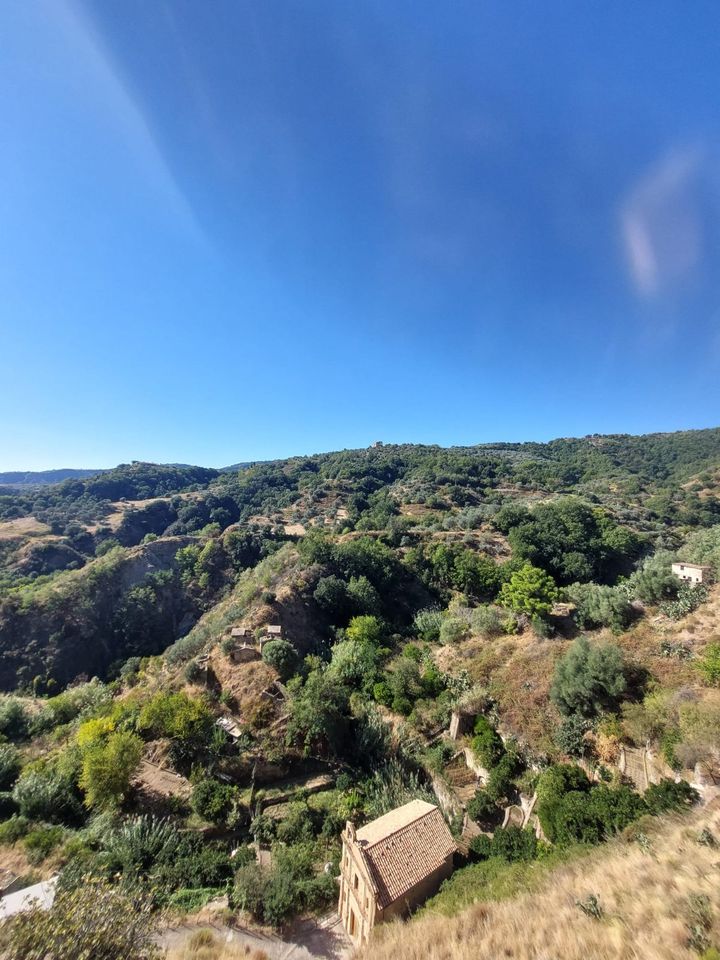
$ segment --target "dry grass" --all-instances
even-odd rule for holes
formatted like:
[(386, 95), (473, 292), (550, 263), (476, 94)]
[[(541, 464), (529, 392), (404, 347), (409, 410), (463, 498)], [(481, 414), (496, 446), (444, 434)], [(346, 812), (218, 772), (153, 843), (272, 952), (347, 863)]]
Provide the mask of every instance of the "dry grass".
[(182, 947), (170, 949), (167, 954), (167, 960), (269, 960), (268, 954), (262, 949), (236, 943), (228, 943), (209, 930), (203, 928), (191, 935), (188, 940)]
[(22, 538), (32, 536), (40, 536), (50, 534), (50, 527), (46, 524), (40, 522), (31, 516), (24, 517), (0, 522), (0, 540), (9, 540)]
[[(700, 830), (709, 829), (720, 845), (720, 802), (713, 807), (681, 819), (644, 822), (636, 829), (634, 839), (619, 840), (550, 873), (537, 891), (505, 902), (477, 904), (456, 917), (429, 916), (410, 923), (379, 927), (369, 948), (361, 955), (367, 960), (548, 960), (692, 960), (708, 945), (720, 946), (720, 848), (699, 844)], [(587, 915), (577, 903), (595, 895), (602, 911), (600, 920)]]

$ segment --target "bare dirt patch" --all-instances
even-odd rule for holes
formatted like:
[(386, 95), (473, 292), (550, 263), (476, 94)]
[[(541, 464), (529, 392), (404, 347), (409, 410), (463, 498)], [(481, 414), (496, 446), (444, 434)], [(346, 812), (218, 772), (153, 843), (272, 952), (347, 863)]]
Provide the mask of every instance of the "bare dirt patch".
[(139, 768), (134, 781), (135, 785), (140, 792), (152, 795), (159, 798), (178, 797), (189, 800), (192, 790), (190, 782), (183, 776), (159, 765), (146, 760), (141, 760)]
[(285, 524), (284, 529), (285, 533), (290, 536), (303, 536), (306, 532), (305, 526), (301, 523), (291, 523), (289, 524)]

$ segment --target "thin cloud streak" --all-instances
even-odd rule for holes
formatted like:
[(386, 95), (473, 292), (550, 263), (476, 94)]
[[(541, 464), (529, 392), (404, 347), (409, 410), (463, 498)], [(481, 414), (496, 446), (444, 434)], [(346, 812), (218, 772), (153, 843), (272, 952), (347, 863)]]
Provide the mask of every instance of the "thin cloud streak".
[(69, 54), (87, 76), (88, 96), (95, 103), (101, 102), (105, 118), (110, 118), (130, 153), (135, 159), (144, 178), (171, 214), (194, 241), (207, 245), (207, 239), (185, 195), (178, 184), (166, 160), (145, 114), (125, 83), (110, 54), (88, 15), (75, 0), (67, 0), (55, 6), (50, 6), (67, 41)]
[(638, 294), (646, 298), (653, 298), (674, 291), (694, 278), (704, 256), (703, 230), (696, 197), (697, 189), (705, 162), (705, 152), (698, 147), (689, 147), (668, 153), (639, 179), (624, 202), (621, 212), (621, 230), (627, 269)]

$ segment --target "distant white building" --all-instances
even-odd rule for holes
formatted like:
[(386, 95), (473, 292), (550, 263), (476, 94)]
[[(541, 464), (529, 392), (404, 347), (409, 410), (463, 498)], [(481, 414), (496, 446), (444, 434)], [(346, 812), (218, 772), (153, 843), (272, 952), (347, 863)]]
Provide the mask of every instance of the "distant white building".
[(710, 567), (696, 564), (676, 562), (672, 564), (672, 573), (681, 580), (694, 585), (705, 583), (709, 580)]

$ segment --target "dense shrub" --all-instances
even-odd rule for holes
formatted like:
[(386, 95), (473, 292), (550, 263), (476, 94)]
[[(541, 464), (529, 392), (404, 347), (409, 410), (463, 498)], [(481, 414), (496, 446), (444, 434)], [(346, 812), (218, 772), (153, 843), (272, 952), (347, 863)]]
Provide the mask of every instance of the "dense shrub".
[(29, 715), (20, 701), (13, 697), (0, 697), (0, 735), (12, 742), (17, 742), (27, 739), (29, 728)]
[(500, 804), (508, 800), (515, 791), (514, 780), (521, 769), (522, 764), (518, 755), (514, 750), (508, 750), (502, 756), (494, 767), (490, 770), (486, 786), (486, 791), (496, 804)]
[(50, 766), (26, 770), (13, 788), (13, 797), (22, 815), (31, 820), (74, 825), (83, 819), (82, 803), (72, 771), (67, 771)]
[(497, 856), (508, 861), (529, 861), (535, 858), (537, 851), (537, 839), (534, 832), (530, 829), (524, 830), (514, 826), (510, 826), (504, 829), (499, 829), (494, 832), (492, 843), (492, 856)]
[(605, 643), (590, 644), (586, 637), (577, 639), (557, 665), (551, 691), (551, 698), (561, 712), (567, 716), (575, 713), (591, 718), (603, 710), (615, 707), (626, 688), (621, 652), (617, 646)]
[(21, 767), (21, 763), (20, 756), (16, 748), (12, 744), (6, 743), (0, 743), (0, 790), (6, 790), (14, 784), (19, 774)]
[(614, 631), (621, 631), (629, 625), (635, 614), (624, 588), (604, 586), (592, 583), (576, 583), (566, 589), (568, 598), (576, 607), (576, 621), (581, 628), (609, 627)]
[(168, 737), (173, 741), (172, 748), (174, 758), (179, 762), (188, 762), (202, 753), (208, 746), (214, 730), (213, 716), (203, 701), (191, 698), (184, 692), (169, 693), (159, 692), (142, 709), (138, 722), (139, 729), (154, 737)]
[(496, 606), (490, 605), (480, 605), (472, 610), (470, 618), (472, 631), (477, 634), (488, 637), (493, 637), (501, 635), (504, 631), (508, 615), (507, 612), (502, 610)]
[(419, 637), (427, 642), (437, 642), (440, 637), (440, 631), (443, 620), (442, 614), (440, 610), (432, 608), (428, 608), (418, 612), (414, 618), (414, 625), (416, 633)]
[(294, 647), (289, 641), (282, 639), (267, 641), (263, 646), (262, 653), (262, 660), (275, 669), (283, 682), (287, 681), (296, 671), (299, 663), (297, 652)]
[(473, 797), (467, 804), (467, 813), (470, 818), (475, 821), (483, 824), (491, 822), (498, 814), (498, 809), (494, 799), (490, 796), (486, 790), (478, 789)]
[(31, 719), (31, 734), (35, 734), (47, 732), (59, 726), (67, 724), (80, 717), (92, 715), (98, 712), (102, 706), (110, 701), (111, 693), (108, 687), (96, 678), (86, 683), (78, 684), (45, 701), (41, 711)]
[(694, 801), (696, 794), (687, 784), (676, 784), (669, 780), (648, 789), (644, 798), (626, 786), (611, 788), (607, 786), (592, 784), (582, 770), (574, 765), (564, 764), (551, 767), (541, 775), (538, 785), (538, 815), (545, 834), (550, 841), (560, 844), (583, 843), (597, 843), (621, 830), (646, 813), (657, 813), (680, 808)]
[(141, 957), (145, 960), (159, 960), (161, 952), (155, 941), (156, 921), (152, 915), (150, 899), (135, 892), (132, 896), (119, 888), (101, 880), (89, 880), (75, 889), (58, 891), (52, 908), (47, 911), (38, 906), (14, 918), (7, 931), (5, 956), (10, 960), (28, 960), (41, 957), (45, 960), (61, 960), (72, 957), (82, 960), (124, 960)]
[(3, 821), (17, 813), (19, 808), (10, 791), (0, 791), (0, 822)]
[(554, 739), (557, 745), (562, 751), (570, 756), (577, 757), (583, 756), (587, 749), (586, 735), (592, 728), (592, 723), (579, 714), (574, 713), (563, 718), (561, 723), (554, 733)]
[(674, 620), (679, 620), (696, 609), (708, 599), (708, 588), (700, 584), (694, 586), (684, 583), (679, 586), (675, 599), (666, 601), (660, 604), (660, 609), (663, 614)]
[(711, 642), (706, 647), (702, 657), (698, 664), (698, 668), (708, 683), (716, 686), (720, 685), (720, 642)]
[(650, 785), (644, 793), (643, 798), (650, 813), (658, 814), (673, 810), (678, 810), (696, 803), (699, 799), (699, 793), (684, 780), (674, 781), (669, 779), (665, 779), (656, 784)]
[(23, 844), (27, 853), (29, 862), (33, 865), (37, 865), (47, 858), (58, 845), (62, 842), (64, 834), (63, 828), (59, 826), (38, 826), (26, 834)]
[(311, 809), (306, 803), (297, 802), (291, 804), (285, 816), (277, 826), (276, 835), (279, 841), (289, 844), (312, 840), (322, 827), (322, 814)]
[(25, 816), (16, 814), (11, 816), (8, 820), (0, 824), (0, 844), (12, 844), (23, 838), (27, 834), (29, 827), (29, 821)]
[(193, 787), (191, 799), (191, 805), (193, 809), (202, 819), (219, 824), (226, 822), (236, 802), (238, 791), (233, 785), (225, 784), (210, 778), (199, 780)]
[(671, 567), (673, 559), (672, 554), (660, 551), (645, 560), (641, 566), (628, 579), (626, 586), (629, 596), (636, 598), (645, 603), (658, 603), (675, 597), (679, 588), (679, 582), (672, 572)]
[(317, 910), (331, 901), (336, 895), (335, 880), (328, 874), (316, 872), (312, 845), (299, 844), (291, 847), (277, 846), (273, 848), (273, 866), (269, 869), (264, 869), (255, 864), (248, 864), (238, 871), (230, 902), (235, 908), (247, 910), (259, 921), (278, 926), (295, 914), (308, 910)]
[(472, 751), (484, 768), (489, 769), (496, 765), (501, 758), (504, 752), (503, 742), (499, 735), (489, 722), (485, 716), (481, 715), (476, 719), (474, 726), (474, 735), (472, 741)]
[(82, 765), (79, 784), (85, 794), (85, 805), (92, 809), (104, 809), (117, 807), (125, 797), (130, 787), (131, 778), (138, 766), (142, 751), (142, 741), (138, 736), (126, 730), (116, 730), (109, 718), (88, 721), (80, 727), (77, 737)]

